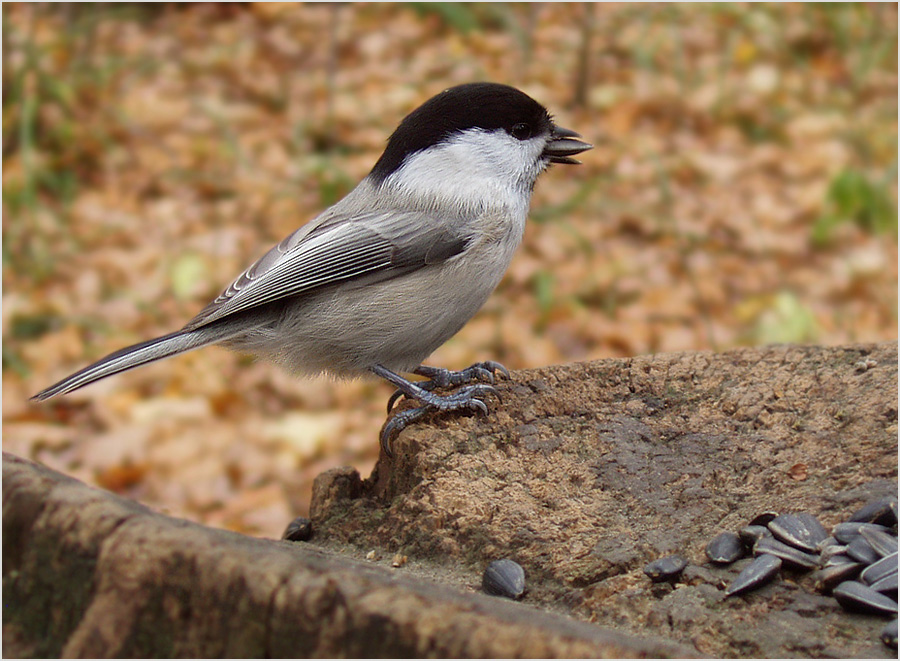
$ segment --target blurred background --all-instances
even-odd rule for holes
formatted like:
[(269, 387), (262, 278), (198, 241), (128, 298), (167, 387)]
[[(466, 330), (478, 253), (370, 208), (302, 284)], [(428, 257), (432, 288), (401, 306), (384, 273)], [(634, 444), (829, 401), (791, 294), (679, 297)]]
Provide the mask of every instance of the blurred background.
[(175, 515), (252, 534), (278, 536), (292, 517), (307, 513), (312, 479), (325, 469), (350, 463), (367, 476), (375, 462), (389, 386), (375, 381), (302, 380), (215, 347), (128, 372), (44, 405), (28, 403), (28, 396), (110, 351), (181, 327), (262, 252), (350, 190), (371, 169), (390, 133), (407, 113), (445, 87), (476, 80), (503, 82), (523, 89), (596, 146), (579, 167), (555, 166), (538, 181), (525, 241), (500, 287), (477, 317), (428, 361), (451, 369), (492, 358), (514, 369), (618, 356), (787, 342), (830, 344), (897, 339), (897, 4), (363, 4), (3, 4), (3, 448)]

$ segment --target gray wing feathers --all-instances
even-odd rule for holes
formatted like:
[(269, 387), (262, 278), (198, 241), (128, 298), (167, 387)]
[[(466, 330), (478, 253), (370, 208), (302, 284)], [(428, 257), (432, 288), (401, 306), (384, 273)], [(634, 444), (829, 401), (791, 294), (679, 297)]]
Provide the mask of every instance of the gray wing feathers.
[(349, 220), (317, 227), (311, 231), (302, 228), (278, 244), (255, 263), (183, 329), (189, 331), (236, 313), (325, 286), (367, 275), (377, 271), (395, 270), (399, 273), (416, 266), (440, 262), (465, 249), (466, 241), (450, 234), (442, 224), (418, 212), (360, 214)]

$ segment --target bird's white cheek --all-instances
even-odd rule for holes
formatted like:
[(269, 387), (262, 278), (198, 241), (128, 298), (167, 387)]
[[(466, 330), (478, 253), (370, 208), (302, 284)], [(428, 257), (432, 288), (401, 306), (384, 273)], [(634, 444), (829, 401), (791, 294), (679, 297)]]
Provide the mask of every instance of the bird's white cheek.
[(460, 208), (487, 208), (502, 206), (522, 214), (526, 213), (534, 181), (543, 169), (539, 156), (543, 145), (533, 141), (518, 141), (503, 133), (479, 132), (465, 132), (447, 143), (410, 155), (401, 167), (388, 178), (387, 183), (399, 193), (408, 197), (430, 198), (441, 204), (453, 204)]

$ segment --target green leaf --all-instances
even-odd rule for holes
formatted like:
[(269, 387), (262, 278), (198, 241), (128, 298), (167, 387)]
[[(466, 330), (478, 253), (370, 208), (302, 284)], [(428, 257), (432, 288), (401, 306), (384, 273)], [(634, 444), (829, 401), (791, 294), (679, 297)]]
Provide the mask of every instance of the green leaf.
[(861, 172), (851, 169), (845, 169), (834, 178), (830, 185), (826, 196), (824, 213), (815, 222), (812, 229), (812, 237), (815, 243), (824, 244), (832, 240), (835, 229), (843, 223), (853, 223), (872, 235), (891, 234), (896, 237), (898, 229), (897, 205), (892, 195), (889, 182), (877, 183)]
[(202, 257), (196, 254), (188, 253), (176, 260), (170, 270), (170, 278), (174, 295), (181, 300), (191, 299), (197, 292), (197, 284), (204, 281), (203, 275), (206, 270), (206, 262)]
[(756, 341), (762, 344), (814, 342), (817, 338), (819, 331), (813, 312), (791, 291), (782, 291), (775, 296), (771, 306), (760, 314), (754, 333)]

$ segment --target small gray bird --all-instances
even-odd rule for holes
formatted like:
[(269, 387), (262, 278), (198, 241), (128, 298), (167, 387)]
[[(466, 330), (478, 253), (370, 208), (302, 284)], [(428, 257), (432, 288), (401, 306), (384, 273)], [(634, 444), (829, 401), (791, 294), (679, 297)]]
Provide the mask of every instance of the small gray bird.
[[(347, 196), (281, 241), (253, 264), (181, 330), (116, 351), (33, 396), (38, 402), (72, 391), (100, 379), (169, 356), (213, 344), (271, 360), (296, 373), (355, 377), (371, 372), (397, 387), (388, 409), (401, 394), (423, 405), (397, 413), (381, 431), (382, 448), (390, 456), (390, 440), (405, 427), (431, 410), (488, 410), (482, 398), (496, 391), (486, 383), (469, 384), (443, 396), (433, 389), (492, 380), (494, 372), (508, 373), (492, 360), (457, 372), (425, 366), (420, 363), (457, 332), (476, 313), (500, 281), (521, 241), (534, 183), (551, 163), (578, 164), (573, 156), (591, 148), (574, 131), (556, 126), (545, 108), (518, 89), (495, 83), (470, 83), (445, 90), (408, 115), (389, 138), (386, 149), (368, 175)], [(400, 372), (425, 376), (426, 381), (410, 382)]]

